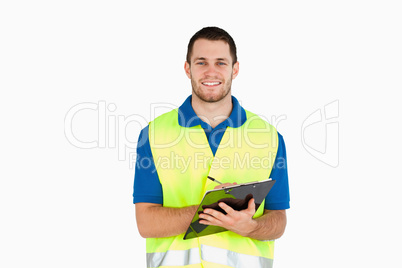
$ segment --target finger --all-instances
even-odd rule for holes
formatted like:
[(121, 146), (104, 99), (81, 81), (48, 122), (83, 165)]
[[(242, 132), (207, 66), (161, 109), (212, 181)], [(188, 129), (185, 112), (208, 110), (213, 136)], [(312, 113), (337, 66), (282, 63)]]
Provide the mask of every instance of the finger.
[(232, 214), (235, 210), (231, 207), (225, 203), (224, 202), (220, 202), (218, 205), (228, 214)]
[(255, 201), (253, 197), (252, 199), (250, 199), (248, 203), (248, 207), (247, 210), (254, 215), (256, 210)]
[(229, 183), (223, 183), (225, 184), (221, 184), (214, 187), (214, 189), (221, 189), (225, 187), (228, 187), (233, 185), (235, 184)]
[(206, 225), (212, 225), (211, 222), (207, 221), (209, 220), (202, 219), (200, 218), (198, 222), (201, 224)]
[(209, 225), (209, 220), (208, 222), (207, 217), (208, 215), (202, 213), (200, 214), (199, 215), (199, 223), (202, 224)]
[(223, 215), (222, 213), (214, 209), (208, 208), (209, 209), (205, 209), (203, 212), (204, 215), (211, 216), (215, 218), (219, 218), (222, 214)]
[(213, 225), (220, 226), (220, 221), (218, 220), (214, 217), (208, 214), (203, 213), (199, 215), (199, 222), (200, 224), (209, 225)]

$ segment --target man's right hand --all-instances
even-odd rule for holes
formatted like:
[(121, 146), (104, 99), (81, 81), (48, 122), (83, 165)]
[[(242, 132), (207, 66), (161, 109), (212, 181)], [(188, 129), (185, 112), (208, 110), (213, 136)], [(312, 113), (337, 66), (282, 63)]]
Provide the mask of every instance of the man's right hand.
[(237, 183), (235, 182), (233, 183), (225, 183), (215, 186), (214, 189), (221, 189), (225, 187), (234, 186), (232, 185), (237, 185)]

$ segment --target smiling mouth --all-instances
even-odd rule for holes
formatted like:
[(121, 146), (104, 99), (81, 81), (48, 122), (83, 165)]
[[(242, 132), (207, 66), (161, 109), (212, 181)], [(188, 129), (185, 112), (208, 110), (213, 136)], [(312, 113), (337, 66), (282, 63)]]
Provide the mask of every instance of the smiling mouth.
[(216, 86), (221, 84), (221, 82), (202, 82), (203, 85), (208, 86)]

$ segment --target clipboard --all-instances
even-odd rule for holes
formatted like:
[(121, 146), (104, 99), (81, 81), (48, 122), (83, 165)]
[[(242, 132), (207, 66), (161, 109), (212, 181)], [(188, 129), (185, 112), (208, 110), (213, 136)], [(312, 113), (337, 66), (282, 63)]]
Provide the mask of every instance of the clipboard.
[(199, 223), (199, 214), (206, 208), (212, 208), (226, 214), (226, 213), (223, 209), (219, 207), (218, 203), (223, 202), (230, 206), (237, 211), (246, 209), (248, 207), (248, 203), (251, 198), (254, 198), (255, 202), (256, 212), (259, 207), (271, 189), (276, 180), (268, 179), (257, 182), (252, 182), (225, 187), (221, 189), (215, 189), (206, 192), (190, 224), (186, 233), (183, 238), (185, 240), (226, 231), (228, 230), (226, 228), (210, 225), (204, 225)]

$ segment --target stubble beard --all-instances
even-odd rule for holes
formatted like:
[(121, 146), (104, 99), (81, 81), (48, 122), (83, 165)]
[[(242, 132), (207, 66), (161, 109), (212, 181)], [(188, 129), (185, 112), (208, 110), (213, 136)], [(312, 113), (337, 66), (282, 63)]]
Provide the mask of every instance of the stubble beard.
[(218, 102), (225, 98), (231, 91), (232, 78), (231, 80), (230, 78), (227, 82), (223, 81), (223, 87), (221, 91), (217, 94), (208, 96), (208, 94), (201, 89), (200, 83), (197, 83), (191, 76), (192, 91), (198, 98), (205, 102), (211, 103)]

